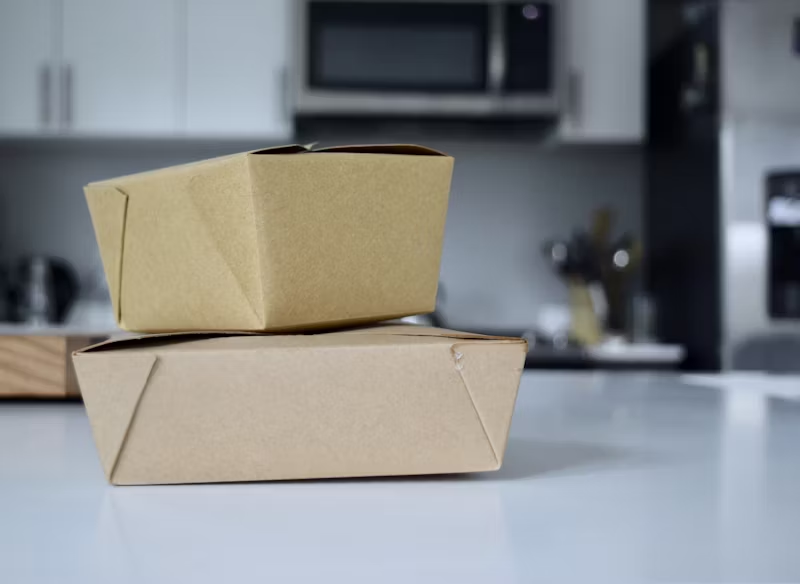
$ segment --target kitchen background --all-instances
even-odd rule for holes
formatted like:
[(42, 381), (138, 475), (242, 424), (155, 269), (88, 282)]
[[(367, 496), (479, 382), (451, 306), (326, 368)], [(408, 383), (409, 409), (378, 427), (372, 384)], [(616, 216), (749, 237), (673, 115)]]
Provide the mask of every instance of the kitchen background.
[[(627, 303), (643, 331), (651, 356), (637, 362), (634, 343), (616, 344), (611, 364), (666, 364), (694, 369), (742, 367), (784, 369), (797, 359), (800, 275), (785, 268), (776, 269), (765, 216), (767, 174), (775, 170), (791, 173), (800, 163), (800, 25), (800, 0), (582, 0), (487, 4), (490, 31), (496, 22), (539, 26), (554, 14), (548, 64), (533, 60), (531, 68), (552, 66), (553, 104), (545, 88), (535, 110), (500, 116), (490, 109), (442, 111), (428, 99), (429, 111), (394, 111), (385, 88), (370, 92), (367, 108), (390, 108), (369, 116), (320, 108), (313, 92), (303, 93), (310, 53), (330, 36), (313, 37), (315, 19), (290, 0), (0, 0), (0, 260), (10, 281), (16, 262), (39, 254), (66, 259), (80, 275), (82, 298), (104, 307), (103, 273), (81, 187), (91, 181), (296, 140), (336, 143), (415, 141), (441, 149), (456, 158), (442, 267), (442, 316), (452, 327), (522, 334), (566, 315), (574, 298), (543, 247), (589, 227), (598, 208), (611, 210), (615, 237), (626, 232), (644, 248), (642, 267), (631, 272)], [(610, 361), (586, 361), (585, 347), (561, 361), (543, 342), (540, 366), (600, 366)], [(779, 288), (784, 315), (771, 315), (768, 297)], [(320, 2), (340, 9), (332, 20), (350, 18), (351, 3)], [(493, 55), (487, 53), (487, 102), (492, 100)], [(521, 51), (507, 53), (505, 67), (513, 78)], [(356, 78), (372, 75), (368, 58)], [(800, 257), (782, 243), (781, 256)], [(516, 111), (512, 98), (502, 107)], [(782, 284), (770, 285), (778, 271)]]
[[(424, 141), (456, 157), (458, 170), (454, 173), (441, 277), (447, 299), (443, 301), (444, 318), (458, 326), (520, 328), (534, 325), (538, 309), (545, 303), (564, 303), (564, 286), (540, 252), (543, 239), (560, 236), (589, 221), (589, 211), (596, 205), (607, 205), (620, 210), (620, 224), (637, 233), (641, 228), (642, 155), (638, 147), (547, 148), (526, 142), (440, 142)], [(103, 271), (82, 189), (87, 182), (259, 147), (263, 142), (173, 143), (82, 142), (78, 144), (57, 143), (46, 147), (29, 143), (2, 150), (0, 170), (4, 217), (15, 219), (4, 223), (3, 255), (8, 258), (34, 253), (60, 256), (72, 263), (86, 282)], [(351, 143), (352, 136), (345, 136), (335, 143)]]

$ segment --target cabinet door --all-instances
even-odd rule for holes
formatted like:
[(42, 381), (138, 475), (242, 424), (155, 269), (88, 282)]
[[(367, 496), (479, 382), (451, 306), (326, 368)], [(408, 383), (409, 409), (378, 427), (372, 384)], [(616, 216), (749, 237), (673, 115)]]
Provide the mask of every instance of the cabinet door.
[(645, 0), (573, 0), (567, 4), (567, 26), (569, 75), (567, 97), (567, 110), (562, 121), (561, 136), (568, 140), (582, 142), (638, 142), (644, 138), (645, 30)]
[(187, 99), (186, 130), (190, 135), (209, 136), (220, 135), (243, 136), (258, 136), (279, 141), (289, 136), (289, 120), (285, 98), (285, 82), (290, 0), (192, 0), (188, 5)]
[(57, 15), (54, 0), (0, 0), (0, 131), (4, 134), (28, 134), (41, 132), (50, 128), (53, 121), (53, 75), (55, 30), (54, 26)]
[(726, 114), (739, 116), (760, 115), (797, 115), (800, 111), (800, 27), (800, 0), (732, 0), (722, 5), (722, 18), (723, 76)]
[(59, 79), (61, 97), (60, 122), (65, 130), (78, 134), (99, 135), (157, 135), (176, 133), (181, 105), (179, 44), (178, 39), (180, 30), (176, 0), (63, 0), (63, 58)]

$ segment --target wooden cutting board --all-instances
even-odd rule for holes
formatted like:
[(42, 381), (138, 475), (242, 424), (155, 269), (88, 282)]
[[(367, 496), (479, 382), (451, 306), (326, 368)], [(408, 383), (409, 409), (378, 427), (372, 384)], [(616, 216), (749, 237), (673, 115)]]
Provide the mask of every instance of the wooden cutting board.
[(71, 358), (72, 352), (101, 340), (95, 337), (75, 336), (0, 336), (0, 398), (59, 398), (78, 397), (80, 393)]

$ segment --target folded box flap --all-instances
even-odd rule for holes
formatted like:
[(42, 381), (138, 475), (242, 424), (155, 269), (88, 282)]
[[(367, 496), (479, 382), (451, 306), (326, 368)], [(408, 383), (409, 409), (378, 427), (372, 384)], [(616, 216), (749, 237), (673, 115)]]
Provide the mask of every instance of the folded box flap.
[(525, 343), (524, 339), (513, 337), (504, 337), (484, 335), (415, 325), (384, 325), (315, 333), (305, 333), (286, 335), (241, 331), (201, 331), (173, 332), (137, 335), (127, 335), (110, 339), (76, 351), (75, 355), (120, 349), (136, 348), (200, 340), (211, 338), (241, 336), (279, 336), (354, 335), (394, 336), (426, 337), (473, 341), (500, 341), (516, 343)]
[(145, 353), (133, 355), (116, 355), (111, 359), (92, 359), (76, 353), (73, 361), (81, 389), (81, 393), (88, 412), (92, 429), (104, 471), (109, 481), (113, 482), (114, 472), (126, 441), (143, 393), (153, 372), (157, 359), (155, 355)]
[[(248, 161), (245, 156), (217, 160), (216, 164), (208, 166), (202, 173), (196, 172), (191, 179), (185, 194), (194, 212), (183, 215), (183, 221), (195, 219), (184, 231), (197, 239), (196, 250), (204, 250), (203, 275), (203, 289), (206, 282), (225, 282), (229, 292), (225, 299), (224, 308), (217, 300), (208, 312), (223, 312), (237, 322), (251, 322), (250, 327), (257, 329), (264, 324), (264, 303), (258, 253), (254, 253), (257, 245), (257, 219), (250, 196), (252, 187), (248, 171)], [(198, 241), (202, 236), (214, 250), (207, 249), (206, 242)], [(295, 147), (289, 146), (278, 150), (294, 151)], [(241, 323), (241, 328), (250, 328)]]
[(124, 255), (124, 246), (128, 201), (128, 195), (109, 183), (97, 183), (85, 187), (85, 193), (105, 272), (115, 316), (118, 323), (122, 323), (121, 304), (121, 284)]
[(487, 344), (468, 342), (454, 344), (451, 349), (455, 369), (460, 377), (495, 457), (498, 467), (502, 464), (523, 367), (527, 353), (527, 347), (509, 343), (501, 343)]
[(135, 335), (126, 335), (109, 339), (75, 351), (74, 355), (99, 352), (108, 350), (134, 348), (154, 345), (167, 344), (229, 336), (245, 336), (258, 335), (262, 333), (243, 331), (183, 331), (179, 332), (154, 333)]
[(457, 331), (446, 329), (409, 324), (388, 324), (390, 325), (366, 327), (343, 331), (343, 334), (362, 334), (381, 335), (414, 336), (446, 338), (461, 340), (513, 341), (514, 342), (525, 342), (523, 338), (513, 337), (494, 336), (475, 333)]
[(316, 142), (303, 145), (299, 144), (279, 145), (226, 155), (209, 159), (205, 159), (174, 166), (156, 169), (139, 173), (93, 182), (87, 185), (92, 188), (122, 184), (129, 179), (164, 173), (173, 173), (237, 157), (253, 155), (276, 155), (299, 154), (312, 152), (319, 153), (349, 153), (386, 154), (449, 157), (446, 153), (428, 147), (411, 144), (394, 144), (350, 145), (334, 146), (315, 149)]

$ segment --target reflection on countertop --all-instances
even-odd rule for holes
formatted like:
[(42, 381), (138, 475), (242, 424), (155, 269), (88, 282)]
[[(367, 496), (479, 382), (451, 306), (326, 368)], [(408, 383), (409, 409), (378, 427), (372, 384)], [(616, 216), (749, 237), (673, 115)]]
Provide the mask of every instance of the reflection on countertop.
[(800, 402), (784, 392), (789, 381), (800, 387), (800, 378), (702, 376), (683, 378), (668, 374), (525, 372), (503, 466), (497, 473), (458, 476), (155, 487), (111, 487), (106, 483), (93, 446), (88, 421), (80, 404), (0, 403), (0, 556), (7, 581), (109, 582), (242, 581), (266, 573), (275, 581), (380, 582), (470, 582), (733, 581), (795, 581), (800, 579), (800, 560), (794, 550), (800, 538), (800, 465)]

